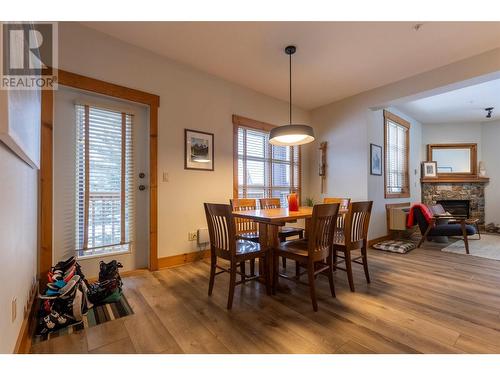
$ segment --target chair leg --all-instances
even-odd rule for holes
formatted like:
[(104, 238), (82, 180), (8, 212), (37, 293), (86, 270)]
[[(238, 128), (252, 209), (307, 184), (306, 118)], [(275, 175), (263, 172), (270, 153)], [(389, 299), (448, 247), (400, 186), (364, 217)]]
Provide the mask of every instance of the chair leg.
[(333, 273), (333, 257), (331, 254), (328, 258), (328, 263), (329, 267), (327, 273), (328, 271), (328, 276), (331, 294), (334, 298), (336, 297), (334, 284)]
[(244, 282), (245, 282), (246, 279), (245, 274), (246, 269), (245, 265), (245, 261), (241, 261), (240, 264), (241, 281)]
[(428, 234), (434, 225), (429, 224), (425, 232), (420, 240), (417, 245), (417, 248), (421, 248), (420, 247), (427, 239)]
[(315, 287), (314, 262), (313, 264), (312, 262), (308, 264), (308, 277), (310, 293), (313, 309), (316, 313), (318, 311), (318, 307), (317, 303)]
[(234, 294), (236, 282), (236, 277), (237, 273), (236, 272), (236, 268), (237, 266), (235, 262), (231, 262), (230, 269), (230, 280), (229, 293), (228, 298), (227, 309), (231, 309), (232, 307)]
[(334, 247), (332, 250), (333, 264), (333, 270), (336, 271), (337, 259), (337, 251)]
[(344, 253), (345, 261), (345, 265), (348, 278), (348, 280), (351, 292), (355, 292), (352, 269), (351, 255), (349, 250), (345, 250)]
[(362, 258), (364, 271), (367, 283), (369, 284), (370, 283), (370, 279), (368, 267), (367, 256), (367, 250), (366, 243), (361, 249)]
[(297, 260), (295, 263), (295, 269), (296, 279), (299, 280), (300, 278), (300, 264)]
[(255, 276), (255, 259), (251, 259), (250, 262), (250, 274), (252, 277)]
[(284, 257), (282, 257), (282, 263), (283, 269), (287, 270), (286, 269), (286, 258)]
[(481, 239), (481, 235), (478, 223), (476, 223), (476, 228), (479, 240)]
[(469, 254), (469, 246), (467, 233), (466, 229), (466, 225), (464, 221), (463, 220), (461, 224), (462, 230), (463, 238), (465, 246), (466, 252), (466, 254)]
[(217, 262), (217, 258), (213, 253), (211, 256), (210, 276), (209, 284), (208, 295), (211, 296), (212, 294), (215, 279), (216, 267)]

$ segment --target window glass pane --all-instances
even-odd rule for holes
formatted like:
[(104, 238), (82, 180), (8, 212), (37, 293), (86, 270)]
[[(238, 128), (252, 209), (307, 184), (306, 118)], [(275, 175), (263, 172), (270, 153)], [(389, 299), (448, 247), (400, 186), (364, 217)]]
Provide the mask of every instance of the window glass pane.
[[(86, 130), (86, 106), (76, 105), (76, 126), (77, 130), (76, 155), (76, 203), (77, 207), (76, 230), (76, 247), (79, 251), (79, 256), (102, 254), (107, 252), (128, 251), (133, 240), (135, 214), (134, 213), (134, 165), (132, 141), (132, 116), (113, 111), (89, 106), (88, 111), (88, 134)], [(87, 157), (88, 159), (88, 172), (85, 171)], [(88, 216), (87, 229), (85, 232), (86, 218)], [(122, 187), (122, 175), (126, 184)], [(122, 206), (122, 195), (124, 200), (124, 206)], [(87, 172), (89, 179), (85, 181)], [(88, 206), (85, 205), (88, 196)], [(88, 238), (85, 244), (85, 234)], [(84, 149), (88, 143), (88, 150)]]
[(290, 165), (288, 164), (280, 164), (274, 163), (272, 166), (272, 170), (273, 186), (278, 187), (283, 187), (290, 186)]
[(387, 118), (386, 123), (386, 173), (386, 191), (389, 193), (400, 193), (404, 192), (408, 185), (407, 177), (408, 169), (407, 161), (408, 155), (406, 145), (407, 144), (406, 139), (408, 135), (408, 129), (405, 127)]
[(265, 163), (262, 161), (247, 160), (247, 185), (259, 185), (264, 186), (265, 168)]

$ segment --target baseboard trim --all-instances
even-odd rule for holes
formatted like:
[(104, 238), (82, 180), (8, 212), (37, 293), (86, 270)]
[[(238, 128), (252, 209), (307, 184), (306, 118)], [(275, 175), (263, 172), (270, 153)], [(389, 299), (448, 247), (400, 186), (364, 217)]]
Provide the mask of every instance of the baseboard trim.
[(158, 266), (161, 270), (161, 268), (167, 268), (174, 267), (182, 265), (207, 258), (210, 256), (210, 250), (205, 250), (201, 251), (194, 252), (181, 254), (172, 256), (164, 257), (158, 259)]
[(379, 242), (380, 242), (392, 239), (392, 235), (384, 235), (386, 236), (379, 237), (368, 241), (368, 247), (372, 247), (375, 244)]
[(32, 338), (34, 332), (35, 324), (35, 313), (39, 307), (37, 295), (38, 295), (38, 288), (36, 288), (33, 294), (33, 296), (29, 304), (29, 309), (27, 313), (24, 317), (18, 337), (14, 349), (13, 354), (26, 354), (30, 353)]

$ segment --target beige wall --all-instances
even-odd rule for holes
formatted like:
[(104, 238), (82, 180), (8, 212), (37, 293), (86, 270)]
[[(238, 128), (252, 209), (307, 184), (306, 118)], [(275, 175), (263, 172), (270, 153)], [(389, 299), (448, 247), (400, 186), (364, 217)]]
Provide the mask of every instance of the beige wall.
[[(196, 250), (196, 243), (187, 241), (188, 232), (206, 226), (202, 202), (227, 202), (232, 195), (232, 165), (233, 160), (232, 129), (232, 113), (275, 124), (287, 122), (287, 103), (250, 90), (169, 60), (74, 23), (61, 23), (59, 31), (60, 45), (60, 67), (66, 70), (160, 95), (158, 160), (159, 190), (158, 224), (159, 258)], [(196, 129), (215, 133), (215, 172), (184, 171), (184, 128)], [(310, 122), (308, 112), (295, 108), (294, 117), (298, 122)], [(162, 182), (162, 172), (168, 172), (170, 182)], [(306, 173), (308, 163), (306, 154), (304, 161)]]
[[(380, 118), (371, 110), (379, 110), (401, 102), (437, 94), (464, 85), (464, 81), (480, 82), (497, 75), (500, 70), (500, 48), (485, 53), (375, 89), (362, 93), (316, 109), (312, 111), (312, 123), (318, 135), (318, 141), (329, 141), (326, 194), (320, 194), (320, 181), (317, 176), (318, 154), (315, 148), (309, 148), (311, 166), (309, 174), (309, 194), (319, 201), (325, 196), (349, 196), (355, 200), (368, 199), (379, 195), (376, 191), (380, 190), (380, 185), (384, 182), (373, 182), (369, 174), (369, 143), (375, 133), (379, 132)], [(370, 238), (380, 237), (387, 233), (384, 204), (376, 203), (372, 216)], [(374, 191), (373, 183), (378, 184)]]
[[(37, 171), (29, 166), (0, 142), (0, 265), (0, 353), (11, 353), (14, 348), (23, 319), (23, 310), (28, 298), (28, 294), (36, 274), (37, 266), (37, 246), (38, 232), (37, 228), (38, 188)], [(17, 317), (13, 323), (11, 320), (11, 305), (13, 297), (17, 297)]]

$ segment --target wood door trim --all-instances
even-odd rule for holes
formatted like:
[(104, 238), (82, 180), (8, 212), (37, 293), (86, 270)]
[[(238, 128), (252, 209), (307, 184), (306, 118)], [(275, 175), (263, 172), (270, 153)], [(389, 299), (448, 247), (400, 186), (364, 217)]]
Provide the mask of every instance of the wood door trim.
[[(158, 270), (157, 221), (157, 206), (158, 202), (157, 187), (157, 160), (158, 112), (160, 97), (156, 95), (62, 70), (58, 70), (58, 84), (65, 86), (147, 105), (149, 109), (150, 147), (150, 233), (149, 270)], [(41, 151), (40, 184), (40, 225), (41, 229), (39, 271), (41, 276), (49, 271), (53, 261), (53, 240), (52, 236), (53, 224), (53, 141), (54, 99), (52, 90), (42, 90), (41, 113), (42, 130), (41, 139)], [(46, 278), (41, 278), (43, 284)]]

